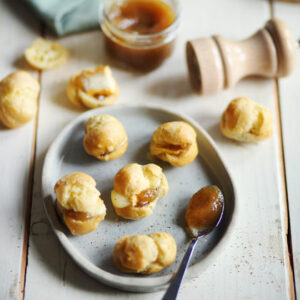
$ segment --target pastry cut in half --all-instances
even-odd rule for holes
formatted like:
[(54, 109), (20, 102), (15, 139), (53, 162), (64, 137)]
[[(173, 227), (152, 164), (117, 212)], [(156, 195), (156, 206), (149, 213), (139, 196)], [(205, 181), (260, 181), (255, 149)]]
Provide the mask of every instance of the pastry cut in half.
[(251, 142), (260, 141), (268, 138), (272, 135), (273, 131), (273, 122), (272, 115), (269, 109), (255, 102), (250, 99), (245, 97), (240, 97), (242, 98), (237, 98), (231, 101), (224, 112), (222, 116), (220, 125), (223, 135), (231, 139), (244, 142)]
[(85, 134), (83, 142), (84, 148), (87, 153), (95, 157), (100, 160), (107, 161), (119, 158), (121, 156), (126, 152), (128, 144), (128, 137), (126, 132), (121, 122), (114, 117), (109, 115), (103, 115), (99, 114), (89, 118), (85, 126)]
[(152, 274), (160, 271), (173, 263), (176, 257), (177, 249), (175, 240), (170, 234), (163, 232), (158, 232), (148, 235), (141, 235), (125, 236), (119, 239), (115, 246), (113, 254), (114, 265), (122, 272), (133, 273)]
[(34, 79), (28, 72), (22, 71), (18, 71), (9, 75), (3, 79), (0, 83), (0, 119), (4, 125), (10, 128), (15, 128), (20, 126), (28, 122), (34, 118), (37, 112), (39, 91), (40, 91), (40, 86), (37, 80)]
[(27, 62), (32, 66), (37, 69), (43, 70), (50, 69), (57, 67), (63, 64), (67, 61), (69, 55), (67, 49), (59, 43), (54, 41), (46, 40), (42, 38), (39, 38), (34, 41), (30, 47), (25, 50), (24, 55)]
[(106, 214), (106, 208), (103, 201), (100, 197), (100, 193), (97, 189), (95, 180), (87, 174), (79, 172), (75, 172), (66, 175), (56, 183), (54, 189), (56, 196), (56, 206), (58, 213), (63, 220), (65, 224), (73, 235), (83, 235), (93, 231), (104, 218)]
[(155, 156), (164, 161), (168, 162), (174, 166), (181, 167), (186, 165), (192, 162), (196, 157), (198, 153), (197, 137), (195, 131), (192, 126), (185, 122), (179, 121), (165, 123), (159, 126), (152, 136), (150, 147), (151, 154)]
[(109, 66), (99, 66), (95, 68), (83, 70), (72, 76), (68, 83), (67, 90), (67, 94), (70, 101), (74, 104), (80, 107), (85, 107), (89, 109), (112, 104), (116, 101), (119, 95), (119, 88), (112, 74), (112, 72)]
[(140, 165), (136, 163), (127, 165), (119, 170), (114, 179), (114, 188), (111, 193), (111, 198), (113, 206), (117, 215), (127, 219), (138, 220), (151, 215), (156, 205), (158, 199), (166, 195), (168, 191), (168, 182), (160, 167), (154, 164)]

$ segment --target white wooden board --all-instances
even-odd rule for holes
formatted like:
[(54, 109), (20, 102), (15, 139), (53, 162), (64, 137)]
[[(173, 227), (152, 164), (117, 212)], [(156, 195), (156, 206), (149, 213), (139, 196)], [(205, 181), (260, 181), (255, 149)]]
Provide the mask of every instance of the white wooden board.
[[(300, 196), (299, 185), (300, 163), (299, 157), (300, 141), (299, 129), (300, 125), (299, 114), (300, 110), (299, 93), (300, 63), (300, 50), (298, 47), (297, 54), (297, 63), (295, 71), (289, 78), (279, 80), (279, 92), (282, 116), (283, 134), (285, 161), (289, 208), (290, 220), (290, 230), (292, 241), (294, 270), (297, 296), (300, 297), (300, 242), (299, 238), (300, 234), (300, 221), (299, 217), (300, 213)], [(274, 3), (274, 16), (280, 18), (285, 21), (293, 33), (295, 38), (299, 41), (300, 37), (300, 4), (286, 3)]]
[(32, 228), (30, 242), (25, 299), (98, 299), (161, 299), (162, 292), (144, 295), (119, 292), (99, 284), (79, 270), (62, 249), (50, 229), (43, 209), (40, 191), (40, 177), (44, 154), (51, 142), (65, 124), (80, 113), (66, 100), (65, 89), (67, 81), (72, 74), (81, 68), (106, 63), (110, 64), (121, 89), (120, 103), (131, 102), (162, 104), (179, 110), (189, 114), (208, 130), (219, 146), (232, 172), (238, 188), (239, 208), (235, 231), (223, 253), (217, 257), (214, 264), (190, 282), (185, 282), (180, 292), (179, 299), (198, 299), (202, 297), (206, 299), (287, 299), (291, 297), (284, 220), (284, 203), (278, 146), (277, 127), (273, 137), (268, 141), (258, 144), (245, 145), (232, 142), (221, 136), (218, 125), (221, 114), (230, 100), (238, 96), (247, 96), (269, 107), (277, 122), (274, 82), (270, 80), (249, 79), (242, 82), (233, 89), (216, 94), (199, 97), (192, 92), (187, 81), (184, 44), (187, 39), (219, 33), (234, 39), (245, 38), (265, 23), (270, 16), (270, 8), (267, 1), (230, 0), (226, 1), (206, 1), (186, 0), (183, 4), (184, 10), (182, 24), (175, 53), (162, 67), (151, 73), (144, 75), (124, 70), (113, 60), (109, 58), (104, 50), (102, 34), (98, 31), (79, 34), (61, 39), (61, 42), (71, 50), (71, 59), (66, 66), (43, 73), (41, 103), (37, 142), (37, 153), (34, 195), (32, 213)]
[[(33, 139), (35, 132), (35, 120), (20, 128), (11, 130), (7, 129), (0, 123), (0, 197), (1, 204), (0, 217), (0, 264), (1, 268), (0, 277), (1, 286), (0, 291), (0, 299), (17, 299), (20, 294), (20, 288), (23, 281), (23, 276), (21, 271), (22, 267), (23, 246), (27, 249), (27, 243), (23, 244), (24, 240), (24, 229), (27, 206), (29, 199), (29, 191), (32, 184), (30, 180), (30, 175), (33, 150)], [(31, 16), (24, 12), (23, 8), (1, 0), (0, 5), (0, 79), (21, 68), (29, 70), (22, 59), (23, 49), (29, 45), (38, 32), (38, 23), (33, 20)], [(37, 72), (30, 70), (33, 76), (37, 79)]]

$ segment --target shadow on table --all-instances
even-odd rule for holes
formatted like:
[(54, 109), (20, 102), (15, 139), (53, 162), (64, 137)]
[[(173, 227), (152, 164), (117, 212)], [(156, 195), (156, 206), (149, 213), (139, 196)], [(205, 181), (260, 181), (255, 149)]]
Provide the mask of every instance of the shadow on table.
[(177, 99), (189, 97), (189, 96), (194, 94), (194, 91), (193, 91), (188, 78), (188, 74), (180, 74), (182, 75), (169, 76), (165, 78), (165, 77), (158, 81), (148, 87), (147, 88), (146, 92), (152, 95), (164, 98), (172, 98), (177, 100)]
[[(109, 298), (114, 299), (122, 294), (126, 293), (132, 299), (141, 296), (136, 293), (122, 292), (104, 285), (89, 276), (80, 269), (67, 254), (63, 249), (52, 230), (43, 207), (43, 201), (41, 191), (41, 179), (43, 163), (46, 153), (43, 154), (38, 156), (36, 161), (34, 178), (35, 186), (33, 193), (33, 201), (32, 205), (29, 248), (27, 273), (25, 291), (27, 290), (29, 295), (33, 292), (34, 286), (41, 280), (47, 279), (47, 288), (51, 290), (51, 284), (57, 284), (58, 280), (62, 280), (62, 285), (71, 287), (72, 289), (76, 289), (77, 293), (81, 290), (90, 293), (98, 293), (102, 296), (106, 295)], [(50, 281), (51, 277), (50, 274), (44, 277), (43, 274), (51, 273), (56, 279)], [(38, 279), (36, 274), (40, 274)], [(32, 278), (35, 278), (34, 284)], [(145, 294), (145, 299), (148, 297)]]
[(40, 35), (43, 27), (41, 22), (38, 19), (29, 6), (25, 1), (13, 0), (3, 0), (4, 5), (6, 6), (6, 10), (10, 12), (15, 15), (16, 19), (16, 20), (20, 21), (31, 31), (36, 35)]

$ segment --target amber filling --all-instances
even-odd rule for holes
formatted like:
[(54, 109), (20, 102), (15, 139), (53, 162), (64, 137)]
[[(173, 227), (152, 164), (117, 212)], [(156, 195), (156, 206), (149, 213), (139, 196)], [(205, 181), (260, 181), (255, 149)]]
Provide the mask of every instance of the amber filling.
[(161, 151), (169, 153), (173, 155), (178, 155), (181, 153), (179, 152), (187, 151), (187, 150), (190, 145), (188, 144), (177, 145), (171, 144), (163, 144), (165, 145), (160, 145), (156, 147), (159, 149), (161, 149)]
[(162, 1), (158, 0), (128, 0), (123, 3), (119, 6), (114, 8), (109, 14), (109, 17), (115, 25), (122, 30), (129, 32), (136, 32), (140, 34), (150, 34), (157, 33), (162, 31), (168, 27), (174, 22), (175, 18), (174, 11), (169, 5)]
[(224, 200), (223, 195), (219, 188), (215, 186), (206, 186), (193, 195), (190, 201), (185, 217), (189, 227), (195, 228), (199, 230), (209, 227), (214, 226), (218, 220), (222, 211), (223, 207), (223, 202)]
[(142, 207), (146, 205), (147, 205), (152, 202), (157, 198), (158, 198), (159, 194), (159, 189), (147, 189), (141, 192), (137, 195), (137, 202), (136, 207)]
[(65, 210), (64, 213), (64, 218), (71, 219), (78, 221), (87, 221), (92, 219), (96, 217), (90, 215), (89, 213), (83, 212), (78, 212), (71, 210)]

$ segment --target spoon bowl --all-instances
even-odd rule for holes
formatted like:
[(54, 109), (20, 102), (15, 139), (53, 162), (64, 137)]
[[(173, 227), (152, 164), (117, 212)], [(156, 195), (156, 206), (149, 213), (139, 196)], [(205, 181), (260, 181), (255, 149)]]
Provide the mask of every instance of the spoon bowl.
[[(195, 228), (191, 228), (191, 225), (189, 228), (193, 236), (193, 237), (190, 241), (189, 245), (183, 258), (176, 274), (172, 280), (170, 285), (165, 294), (162, 300), (171, 300), (176, 299), (180, 287), (185, 273), (188, 266), (194, 250), (197, 243), (200, 238), (204, 237), (213, 231), (217, 227), (218, 227), (223, 217), (224, 211), (224, 198), (222, 192), (215, 186), (207, 186), (198, 191), (192, 198), (188, 207), (186, 215), (186, 219), (189, 226), (189, 220), (188, 216), (189, 210), (195, 215), (195, 204), (199, 205), (203, 204), (199, 200), (199, 193), (201, 197), (209, 189), (213, 189), (218, 192), (218, 196), (216, 199), (212, 199), (211, 204), (211, 210), (209, 210), (215, 214), (215, 221), (210, 224), (206, 224), (207, 226), (195, 231)], [(205, 199), (207, 204), (209, 199), (204, 197), (201, 199)], [(214, 201), (219, 201), (217, 206), (215, 204), (217, 203)], [(216, 210), (216, 206), (219, 208)]]

